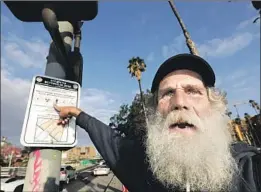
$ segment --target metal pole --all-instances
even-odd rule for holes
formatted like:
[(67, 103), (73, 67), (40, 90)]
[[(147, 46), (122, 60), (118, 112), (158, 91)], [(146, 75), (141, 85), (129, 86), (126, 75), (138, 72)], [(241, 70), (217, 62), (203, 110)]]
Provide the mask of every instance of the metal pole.
[(236, 105), (234, 105), (235, 109), (236, 109), (237, 117), (240, 118), (238, 110)]
[(11, 167), (13, 155), (14, 152), (12, 151), (10, 156), (9, 154), (9, 167)]
[(105, 189), (104, 188), (104, 192), (107, 192), (107, 190), (109, 187), (112, 181), (115, 176), (114, 173), (110, 180)]
[[(56, 148), (33, 148), (30, 153), (29, 158), (28, 166), (27, 167), (25, 181), (23, 191), (26, 192), (30, 191), (31, 192), (59, 192), (60, 175), (61, 159), (62, 149)], [(66, 79), (66, 72), (60, 63), (57, 62), (59, 57), (58, 53), (55, 47), (53, 41), (50, 46), (45, 73), (45, 75), (55, 77), (62, 79)], [(67, 52), (71, 51), (73, 32), (73, 27), (71, 23), (67, 22), (58, 22), (59, 26), (59, 30), (62, 36), (65, 43), (66, 49)]]

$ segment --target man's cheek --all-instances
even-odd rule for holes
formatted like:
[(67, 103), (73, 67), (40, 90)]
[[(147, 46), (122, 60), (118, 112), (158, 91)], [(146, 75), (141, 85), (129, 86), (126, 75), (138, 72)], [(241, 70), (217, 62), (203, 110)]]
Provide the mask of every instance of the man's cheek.
[(159, 102), (158, 105), (157, 110), (161, 115), (166, 116), (168, 113), (168, 105), (166, 104), (161, 103), (163, 102)]
[(211, 115), (211, 111), (209, 106), (208, 108), (207, 106), (203, 108), (194, 108), (195, 113), (196, 113), (199, 118), (203, 118), (207, 117)]

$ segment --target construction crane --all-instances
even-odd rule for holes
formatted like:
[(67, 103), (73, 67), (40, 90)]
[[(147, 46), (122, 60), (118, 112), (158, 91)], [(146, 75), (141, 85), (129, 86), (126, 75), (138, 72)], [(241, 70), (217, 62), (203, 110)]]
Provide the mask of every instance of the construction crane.
[[(249, 105), (253, 108), (254, 108), (257, 114), (258, 114), (258, 110), (260, 110), (260, 107), (258, 103), (257, 103), (253, 100), (248, 100), (250, 101), (247, 101), (237, 102), (232, 105), (235, 107), (236, 113), (236, 119), (233, 121), (232, 119), (232, 125), (234, 129), (234, 131), (237, 137), (240, 141), (244, 141), (251, 145), (257, 146), (260, 145), (260, 140), (254, 128), (250, 119), (251, 119), (251, 116), (246, 113), (244, 115), (244, 120), (242, 120), (239, 114), (239, 111), (238, 106), (245, 105)], [(246, 130), (245, 128), (246, 126)]]
[(253, 125), (251, 120), (251, 116), (246, 113), (244, 114), (246, 122), (248, 126), (249, 132), (253, 140), (254, 147), (255, 146), (260, 146), (261, 144), (258, 134)]
[(260, 107), (258, 103), (253, 100), (249, 100), (249, 103), (251, 107), (255, 110), (256, 114), (259, 114), (260, 110)]
[(235, 109), (237, 114), (237, 117), (234, 122), (234, 129), (240, 141), (244, 141), (251, 145), (252, 144), (251, 139), (251, 137), (247, 131), (248, 130), (243, 130), (243, 125), (242, 127), (241, 119), (239, 113), (238, 107), (237, 106), (249, 104), (248, 102), (243, 101), (241, 102), (237, 102), (232, 105), (236, 108)]
[(239, 118), (240, 118), (237, 106), (248, 104), (247, 105), (250, 103), (246, 102), (237, 102), (232, 105), (235, 107), (238, 119)]

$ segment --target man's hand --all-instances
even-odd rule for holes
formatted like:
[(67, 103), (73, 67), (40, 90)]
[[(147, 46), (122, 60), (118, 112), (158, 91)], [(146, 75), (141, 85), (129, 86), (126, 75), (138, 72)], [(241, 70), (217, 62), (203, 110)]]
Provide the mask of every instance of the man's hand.
[(58, 122), (58, 124), (62, 124), (63, 125), (67, 124), (72, 116), (75, 117), (76, 117), (81, 113), (81, 109), (71, 106), (59, 106), (55, 104), (54, 105), (55, 110), (59, 113), (60, 119)]

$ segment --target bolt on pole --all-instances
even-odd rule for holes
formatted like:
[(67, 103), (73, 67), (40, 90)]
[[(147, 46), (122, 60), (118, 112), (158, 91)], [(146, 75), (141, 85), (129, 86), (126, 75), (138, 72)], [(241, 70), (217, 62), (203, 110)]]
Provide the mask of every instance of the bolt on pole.
[[(31, 192), (59, 192), (60, 177), (61, 157), (62, 153), (62, 149), (58, 148), (32, 148), (29, 156), (29, 160), (26, 171), (26, 174), (23, 191), (26, 192), (30, 191)], [(62, 79), (66, 79), (67, 78), (65, 69), (62, 64), (58, 62), (59, 55), (55, 47), (53, 41), (50, 45), (49, 54), (47, 58), (47, 62), (46, 66), (45, 75)], [(73, 39), (73, 25), (69, 22), (58, 22), (59, 30), (64, 41), (67, 53), (71, 51), (72, 43)]]

